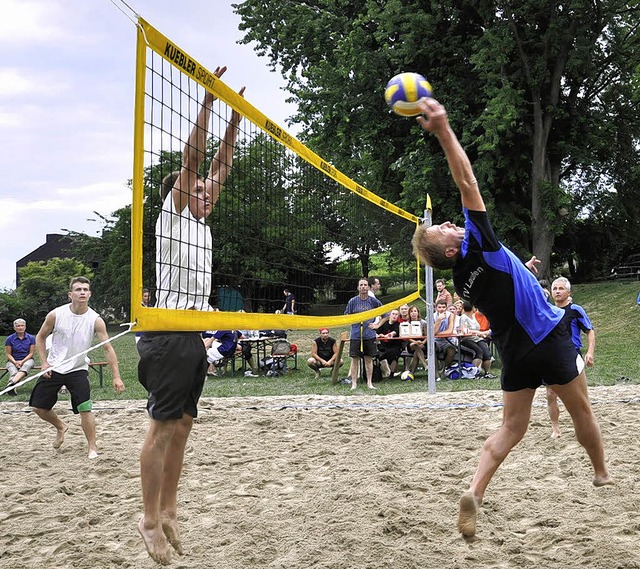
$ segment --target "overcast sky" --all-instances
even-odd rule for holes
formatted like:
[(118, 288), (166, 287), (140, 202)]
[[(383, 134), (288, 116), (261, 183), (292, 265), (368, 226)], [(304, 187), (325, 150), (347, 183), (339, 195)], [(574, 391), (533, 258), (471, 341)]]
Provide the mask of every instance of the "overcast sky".
[[(134, 24), (109, 0), (2, 0), (0, 11), (0, 121), (0, 168), (3, 178), (0, 194), (0, 290), (15, 288), (15, 262), (46, 242), (46, 233), (64, 233), (64, 229), (98, 235), (102, 227), (93, 211), (105, 216), (130, 202), (131, 196), (125, 182), (132, 177), (133, 105), (136, 30)], [(247, 85), (245, 98), (281, 126), (295, 110), (285, 103), (284, 81), (279, 74), (270, 71), (267, 59), (258, 57), (251, 46), (236, 44), (242, 35), (238, 28), (239, 20), (226, 0), (127, 0), (127, 4), (152, 25), (211, 71), (218, 65), (227, 65), (229, 69), (222, 79), (233, 89)]]

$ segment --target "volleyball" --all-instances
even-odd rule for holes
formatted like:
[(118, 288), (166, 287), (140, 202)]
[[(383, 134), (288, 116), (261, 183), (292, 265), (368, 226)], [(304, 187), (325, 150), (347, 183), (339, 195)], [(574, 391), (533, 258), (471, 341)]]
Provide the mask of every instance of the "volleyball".
[(393, 77), (387, 84), (385, 91), (385, 99), (387, 103), (395, 113), (401, 116), (410, 117), (419, 115), (418, 103), (422, 98), (432, 97), (432, 88), (429, 82), (421, 74), (410, 72), (404, 72)]
[(408, 370), (406, 370), (402, 372), (400, 377), (402, 381), (412, 381), (414, 380), (414, 376), (412, 372)]

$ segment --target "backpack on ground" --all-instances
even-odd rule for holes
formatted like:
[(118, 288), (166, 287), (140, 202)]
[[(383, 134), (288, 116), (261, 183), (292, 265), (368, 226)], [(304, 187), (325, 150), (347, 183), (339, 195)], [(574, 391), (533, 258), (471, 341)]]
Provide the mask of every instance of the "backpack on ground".
[(463, 379), (472, 379), (476, 378), (480, 370), (475, 366), (468, 362), (462, 362), (460, 363), (453, 363), (445, 369), (445, 377), (452, 380)]
[(271, 356), (288, 356), (291, 351), (291, 345), (289, 341), (284, 339), (280, 339), (272, 341), (271, 352)]

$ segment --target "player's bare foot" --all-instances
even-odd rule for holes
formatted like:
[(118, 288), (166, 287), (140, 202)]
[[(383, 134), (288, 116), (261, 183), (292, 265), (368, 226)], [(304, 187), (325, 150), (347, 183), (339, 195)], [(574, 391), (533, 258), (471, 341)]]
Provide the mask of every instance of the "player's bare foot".
[(68, 425), (64, 424), (62, 428), (57, 430), (56, 438), (53, 444), (53, 448), (56, 449), (60, 448), (64, 442), (65, 434), (68, 429)]
[(556, 429), (552, 430), (551, 438), (559, 438), (560, 436), (561, 435), (559, 430), (554, 430)]
[(375, 390), (377, 389), (374, 385), (371, 384), (367, 386), (369, 389)]
[(88, 458), (91, 459), (95, 459), (99, 457), (98, 453), (96, 449), (92, 449), (89, 451)]
[(183, 555), (184, 553), (182, 546), (177, 520), (163, 514), (162, 519), (162, 527), (164, 534), (171, 545), (179, 555)]
[(615, 483), (613, 479), (608, 475), (603, 477), (599, 476), (594, 477), (593, 484), (593, 485), (597, 487), (601, 487), (609, 485), (614, 485)]
[(139, 532), (143, 539), (147, 551), (150, 557), (159, 564), (168, 565), (171, 561), (171, 553), (167, 539), (160, 527), (156, 527), (146, 528), (144, 522), (144, 516), (139, 519), (138, 528)]
[(351, 386), (352, 387), (349, 389), (354, 390), (357, 388), (357, 384), (356, 383), (352, 383)]
[(473, 537), (476, 531), (477, 505), (476, 500), (472, 492), (468, 491), (463, 494), (460, 498), (458, 524), (458, 529), (464, 537)]

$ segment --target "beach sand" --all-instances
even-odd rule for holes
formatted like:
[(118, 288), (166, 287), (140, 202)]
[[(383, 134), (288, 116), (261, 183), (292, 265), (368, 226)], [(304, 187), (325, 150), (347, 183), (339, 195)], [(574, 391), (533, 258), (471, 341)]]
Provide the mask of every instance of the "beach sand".
[[(529, 431), (492, 480), (479, 515), (477, 538), (466, 542), (456, 531), (458, 499), (471, 480), (484, 439), (501, 424), (501, 392), (483, 391), (436, 394), (328, 396), (203, 399), (187, 450), (179, 492), (179, 517), (185, 556), (174, 555), (171, 567), (237, 569), (246, 568), (517, 568), (640, 568), (640, 450), (640, 385), (591, 388), (592, 401), (603, 432), (608, 463), (616, 486), (595, 489), (588, 457), (576, 441), (568, 413), (561, 409), (561, 437), (553, 440), (541, 389), (536, 397)], [(55, 408), (70, 425), (62, 448), (53, 450), (54, 429), (31, 413), (25, 403), (0, 403), (2, 487), (0, 491), (0, 568), (155, 568), (135, 528), (142, 511), (138, 456), (148, 422), (143, 401), (95, 403), (100, 457), (90, 461), (79, 421), (63, 400)]]

